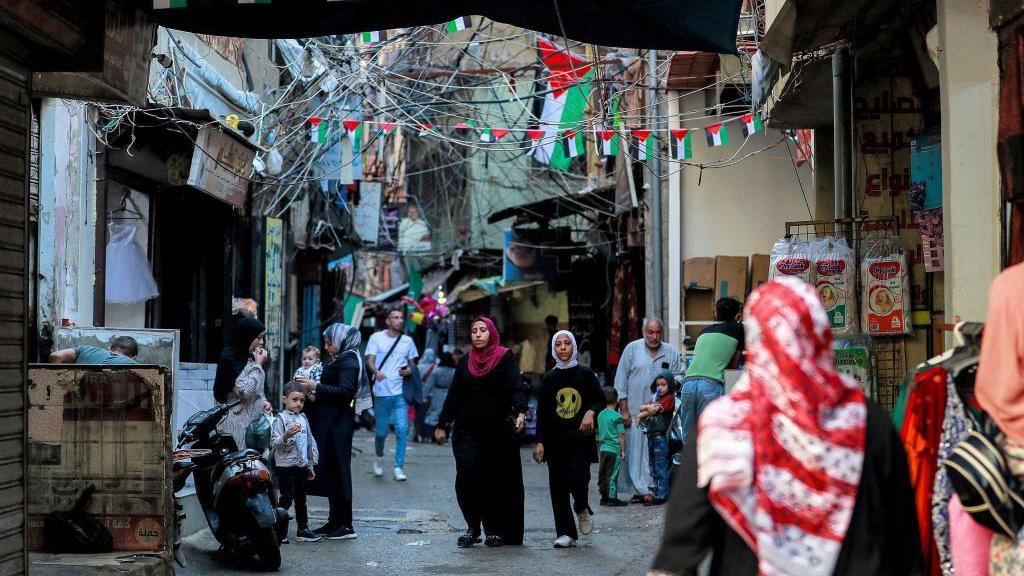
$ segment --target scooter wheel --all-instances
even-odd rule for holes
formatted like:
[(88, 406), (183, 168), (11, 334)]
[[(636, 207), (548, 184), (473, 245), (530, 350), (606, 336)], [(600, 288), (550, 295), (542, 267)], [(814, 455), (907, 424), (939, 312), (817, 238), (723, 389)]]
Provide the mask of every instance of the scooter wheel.
[(265, 571), (276, 571), (280, 568), (281, 562), (280, 542), (275, 527), (272, 526), (262, 530), (255, 538), (257, 546), (257, 555)]

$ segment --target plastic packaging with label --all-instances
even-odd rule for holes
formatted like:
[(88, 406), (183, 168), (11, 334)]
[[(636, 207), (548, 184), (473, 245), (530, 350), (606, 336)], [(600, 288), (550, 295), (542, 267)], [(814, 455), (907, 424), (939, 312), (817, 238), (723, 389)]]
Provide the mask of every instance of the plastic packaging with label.
[(825, 307), (833, 332), (837, 336), (852, 336), (858, 332), (856, 285), (856, 269), (854, 252), (848, 245), (845, 238), (829, 236), (812, 244), (811, 249), (816, 289)]
[(865, 242), (864, 254), (861, 264), (861, 273), (863, 304), (862, 322), (864, 332), (873, 335), (897, 335), (910, 333), (912, 329), (909, 289), (909, 280), (904, 249), (899, 238), (893, 235), (877, 239), (870, 239)]
[(771, 279), (787, 276), (797, 277), (811, 284), (813, 272), (810, 257), (809, 245), (797, 236), (783, 238), (776, 242), (771, 251), (769, 277)]

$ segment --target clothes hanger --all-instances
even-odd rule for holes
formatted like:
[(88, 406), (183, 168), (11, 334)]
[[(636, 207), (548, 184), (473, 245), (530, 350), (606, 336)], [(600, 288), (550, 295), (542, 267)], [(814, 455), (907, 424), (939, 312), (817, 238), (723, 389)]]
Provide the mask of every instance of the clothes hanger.
[[(112, 210), (108, 211), (107, 216), (108, 221), (121, 220), (142, 220), (143, 218), (142, 214), (127, 207), (130, 192), (126, 190), (121, 197), (119, 207)], [(115, 216), (119, 213), (124, 213), (124, 216)]]

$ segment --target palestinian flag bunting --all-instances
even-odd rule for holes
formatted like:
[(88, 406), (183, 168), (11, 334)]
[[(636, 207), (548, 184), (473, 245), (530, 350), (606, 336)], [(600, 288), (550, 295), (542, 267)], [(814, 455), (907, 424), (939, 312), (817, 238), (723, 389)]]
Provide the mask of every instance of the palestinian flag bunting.
[(674, 158), (677, 160), (685, 160), (692, 157), (692, 147), (690, 129), (670, 129), (674, 142)]
[(452, 33), (462, 31), (473, 26), (472, 19), (470, 16), (464, 16), (455, 19), (447, 23), (446, 30), (448, 33)]
[(634, 129), (632, 131), (637, 140), (636, 159), (640, 161), (644, 161), (655, 155), (656, 151), (655, 147), (656, 143), (655, 138), (651, 138), (652, 131), (644, 129)]
[(465, 120), (454, 125), (453, 127), (454, 129), (469, 130), (476, 128), (475, 123), (471, 120)]
[(381, 129), (384, 134), (390, 134), (397, 127), (397, 123), (391, 122), (380, 122), (379, 124)]
[(343, 123), (347, 133), (351, 135), (353, 133), (360, 127), (361, 123), (359, 120), (345, 119)]
[(327, 141), (328, 122), (325, 122), (323, 118), (317, 117), (309, 117), (310, 129), (310, 139), (313, 144), (325, 144)]
[(616, 138), (616, 130), (611, 130), (599, 129), (595, 128), (595, 136), (597, 153), (602, 156), (613, 156), (617, 154)]
[(566, 158), (570, 159), (582, 155), (584, 151), (584, 147), (581, 136), (581, 133), (574, 130), (569, 130), (562, 133), (559, 140), (559, 147)]
[(157, 10), (164, 9), (168, 9), (187, 8), (187, 0), (153, 0), (153, 9)]
[(496, 142), (508, 134), (509, 130), (504, 128), (487, 128), (482, 131), (480, 135), (480, 142), (491, 143)]
[(362, 32), (361, 35), (362, 42), (365, 44), (372, 44), (385, 41), (387, 40), (387, 31), (372, 31), (370, 32)]
[[(537, 38), (537, 44), (548, 79), (547, 91), (541, 113), (540, 125), (548, 130), (557, 131), (574, 130), (583, 119), (594, 75), (591, 64), (585, 58), (573, 54), (566, 49), (543, 38)], [(536, 160), (557, 169), (568, 170), (572, 158), (563, 154), (564, 146), (556, 146), (554, 141), (544, 142), (537, 139), (531, 153)]]
[(729, 144), (729, 139), (727, 127), (721, 122), (707, 126), (704, 129), (708, 147), (719, 147)]
[(748, 114), (740, 117), (743, 124), (743, 131), (744, 137), (749, 137), (753, 134), (762, 131), (763, 127), (760, 118), (754, 114)]

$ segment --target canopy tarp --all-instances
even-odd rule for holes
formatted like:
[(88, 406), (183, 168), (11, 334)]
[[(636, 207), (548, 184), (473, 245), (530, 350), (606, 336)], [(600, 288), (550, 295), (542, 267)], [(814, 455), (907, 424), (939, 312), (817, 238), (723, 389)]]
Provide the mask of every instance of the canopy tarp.
[(437, 0), (429, 3), (419, 0), (395, 0), (386, 3), (368, 0), (275, 0), (257, 3), (241, 3), (237, 0), (154, 0), (156, 22), (166, 27), (198, 33), (253, 38), (303, 38), (394, 29), (443, 23), (462, 16), (481, 15), (497, 21), (548, 34), (556, 38), (566, 37), (576, 41), (614, 47), (677, 50), (694, 50), (721, 53), (735, 53), (737, 28), (742, 0), (515, 0)]

